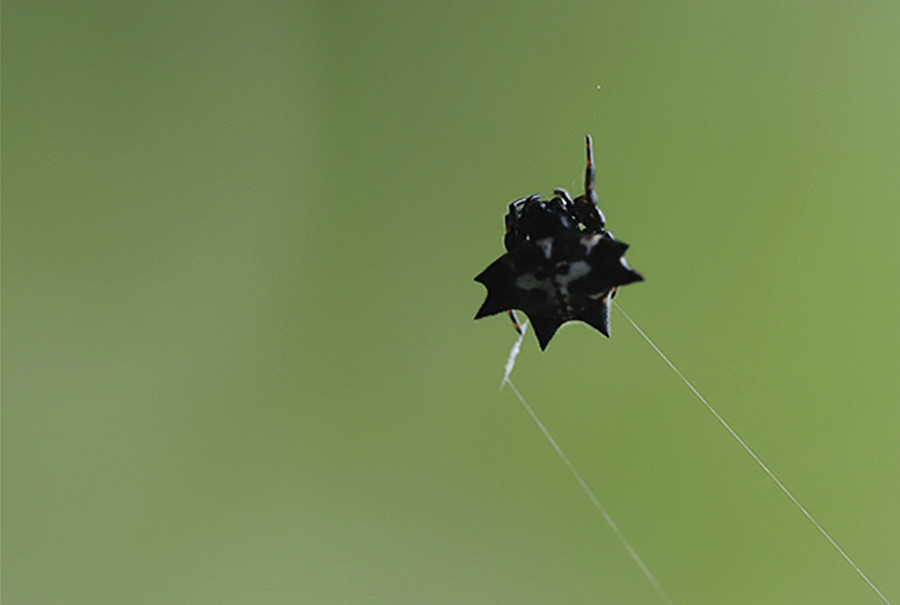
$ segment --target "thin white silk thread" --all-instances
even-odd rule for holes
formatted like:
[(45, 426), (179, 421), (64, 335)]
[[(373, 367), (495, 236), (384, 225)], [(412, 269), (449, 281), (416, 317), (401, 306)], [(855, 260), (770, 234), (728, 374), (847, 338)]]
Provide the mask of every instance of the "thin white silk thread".
[(524, 322), (521, 327), (521, 334), (511, 349), (504, 371), (504, 376), (500, 386), (501, 391), (504, 385), (508, 385), (534, 422), (590, 500), (622, 544), (641, 571), (658, 593), (665, 603), (671, 604), (671, 602), (654, 576), (624, 535), (600, 501), (546, 427), (509, 378), (516, 361), (528, 322)]
[(658, 347), (623, 309), (619, 304), (614, 301), (612, 302), (618, 310), (670, 368), (695, 395), (740, 445), (801, 512), (827, 540), (866, 583), (886, 604), (891, 605), (890, 601), (886, 597), (823, 527), (787, 488), (736, 432), (687, 379)]

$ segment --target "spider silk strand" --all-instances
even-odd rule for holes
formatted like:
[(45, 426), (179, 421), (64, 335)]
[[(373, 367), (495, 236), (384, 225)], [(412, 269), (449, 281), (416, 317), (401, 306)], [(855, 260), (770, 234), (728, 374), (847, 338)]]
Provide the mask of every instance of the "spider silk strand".
[(665, 603), (671, 604), (671, 602), (652, 573), (626, 538), (623, 533), (587, 483), (535, 412), (509, 378), (520, 350), (527, 326), (527, 321), (521, 325), (521, 331), (519, 337), (512, 347), (505, 367), (503, 379), (500, 386), (501, 391), (504, 385), (508, 385), (511, 390), (567, 468), (613, 532), (622, 544), (641, 571), (658, 593)]
[(729, 424), (678, 369), (660, 349), (622, 308), (619, 304), (612, 300), (613, 304), (632, 326), (681, 380), (694, 394), (706, 408), (739, 444), (800, 511), (826, 539), (843, 558), (881, 599), (886, 605), (892, 605), (886, 597), (836, 541), (788, 489), (737, 433)]

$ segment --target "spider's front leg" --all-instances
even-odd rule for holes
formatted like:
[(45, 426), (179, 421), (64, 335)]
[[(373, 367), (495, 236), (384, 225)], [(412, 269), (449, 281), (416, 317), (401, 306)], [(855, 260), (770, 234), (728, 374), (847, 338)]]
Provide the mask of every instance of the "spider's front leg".
[(592, 142), (590, 135), (586, 135), (586, 163), (584, 187), (585, 193), (574, 200), (572, 205), (573, 213), (586, 229), (593, 232), (602, 233), (605, 228), (605, 218), (598, 206), (596, 193), (594, 189), (595, 171), (593, 159)]

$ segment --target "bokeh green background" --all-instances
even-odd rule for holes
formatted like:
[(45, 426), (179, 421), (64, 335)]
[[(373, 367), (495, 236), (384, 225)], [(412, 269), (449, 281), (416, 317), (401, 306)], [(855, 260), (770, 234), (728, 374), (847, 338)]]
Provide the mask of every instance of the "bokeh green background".
[[(505, 317), (471, 321), (485, 290), (471, 278), (500, 253), (504, 207), (517, 196), (580, 186), (585, 132), (595, 137), (601, 207), (646, 282), (625, 288), (617, 298), (886, 593), (900, 600), (900, 347), (898, 227), (900, 220), (900, 5), (883, 2), (632, 3), (628, 2), (30, 2), (3, 5), (3, 601), (19, 604), (324, 603), (654, 603), (660, 600), (511, 394), (497, 388), (514, 333)], [(610, 341), (580, 324), (566, 327), (543, 354), (530, 333), (513, 377), (675, 603), (877, 603), (877, 597), (767, 478), (617, 312)]]

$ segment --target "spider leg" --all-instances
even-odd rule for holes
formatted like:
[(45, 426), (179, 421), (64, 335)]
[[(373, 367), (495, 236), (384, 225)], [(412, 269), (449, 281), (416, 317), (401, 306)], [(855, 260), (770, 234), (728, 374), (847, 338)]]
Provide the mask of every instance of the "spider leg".
[(571, 205), (574, 203), (570, 195), (567, 190), (560, 188), (554, 189), (554, 194), (558, 196), (563, 199), (566, 205)]
[(573, 212), (587, 229), (596, 232), (602, 232), (605, 227), (605, 218), (597, 203), (597, 195), (593, 188), (595, 176), (595, 171), (593, 159), (592, 142), (590, 135), (586, 135), (586, 163), (584, 187), (586, 192), (573, 201)]
[(541, 198), (540, 194), (533, 194), (530, 196), (518, 199), (509, 204), (508, 211), (505, 218), (505, 226), (506, 230), (504, 238), (504, 244), (508, 252), (512, 251), (518, 244), (522, 238), (519, 233), (519, 220), (524, 210), (528, 205), (537, 201)]
[(586, 166), (584, 187), (585, 191), (585, 199), (589, 200), (592, 202), (596, 203), (597, 199), (596, 193), (593, 190), (595, 175), (595, 170), (593, 161), (592, 142), (591, 136), (588, 134), (586, 137), (586, 158), (587, 162)]
[(515, 313), (512, 309), (508, 309), (507, 312), (518, 334), (522, 336), (522, 330), (519, 322), (517, 317)]
[(508, 211), (506, 217), (507, 231), (508, 231), (517, 224), (518, 218), (526, 204), (536, 196), (534, 195), (517, 199), (510, 203), (508, 207)]
[(514, 214), (520, 212), (523, 207), (538, 200), (541, 198), (540, 194), (532, 194), (532, 195), (525, 197), (517, 199), (509, 204), (508, 211), (510, 214)]

